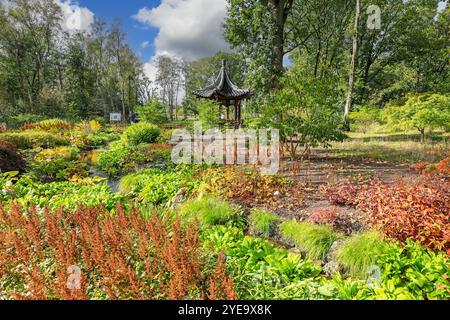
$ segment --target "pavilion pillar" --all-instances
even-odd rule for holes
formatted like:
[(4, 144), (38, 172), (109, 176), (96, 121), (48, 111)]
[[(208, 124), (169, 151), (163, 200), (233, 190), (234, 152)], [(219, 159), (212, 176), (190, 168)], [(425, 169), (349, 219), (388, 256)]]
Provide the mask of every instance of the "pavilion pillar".
[(229, 118), (229, 113), (230, 109), (229, 111), (230, 101), (228, 100), (226, 100), (226, 119), (228, 122)]
[(239, 111), (239, 102), (236, 98), (235, 101), (235, 127), (238, 128), (239, 126), (239, 116), (240, 118)]

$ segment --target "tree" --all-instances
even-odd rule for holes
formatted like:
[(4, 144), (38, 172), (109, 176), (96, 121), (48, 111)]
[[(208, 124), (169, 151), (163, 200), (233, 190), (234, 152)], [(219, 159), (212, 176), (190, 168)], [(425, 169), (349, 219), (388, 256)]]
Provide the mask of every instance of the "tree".
[(157, 99), (149, 99), (145, 106), (138, 106), (136, 111), (138, 112), (140, 120), (150, 123), (154, 124), (159, 125), (163, 124), (167, 122), (167, 117), (164, 105), (160, 103)]
[(356, 5), (355, 16), (355, 22), (353, 34), (353, 48), (351, 61), (350, 68), (349, 85), (347, 98), (344, 111), (344, 128), (346, 131), (350, 131), (350, 123), (349, 114), (352, 106), (353, 98), (353, 94), (355, 83), (355, 75), (357, 66), (358, 52), (358, 32), (361, 13), (361, 7), (360, 0), (356, 0), (355, 7)]
[(317, 79), (311, 74), (305, 72), (301, 63), (295, 62), (293, 67), (289, 71), (281, 80), (282, 87), (276, 94), (273, 101), (264, 105), (262, 123), (266, 126), (280, 130), (280, 135), (286, 148), (290, 152), (291, 158), (295, 159), (300, 146), (304, 146), (305, 151), (320, 144), (327, 146), (330, 141), (342, 140), (344, 137), (338, 126), (341, 121), (341, 110), (340, 106), (341, 100), (340, 93), (335, 86), (332, 77), (328, 77), (324, 79)]
[(414, 128), (420, 132), (421, 139), (420, 140), (423, 144), (425, 140), (426, 129), (439, 129), (450, 130), (450, 95), (437, 94), (433, 93), (425, 93), (423, 94), (411, 93), (404, 98), (389, 105), (388, 106), (385, 112), (390, 126), (395, 129), (402, 129), (406, 130)]
[(173, 121), (175, 118), (174, 110), (178, 106), (180, 91), (184, 80), (183, 75), (183, 63), (181, 60), (165, 55), (158, 56), (156, 63), (157, 65), (157, 77), (156, 82), (160, 89), (160, 97), (163, 102), (168, 108), (167, 112), (170, 120)]
[(275, 90), (279, 88), (279, 83), (278, 79), (283, 75), (284, 71), (283, 61), (286, 53), (293, 49), (287, 47), (287, 35), (286, 24), (294, 4), (294, 0), (228, 0), (229, 7), (228, 16), (226, 23), (226, 33), (228, 41), (246, 57), (250, 58), (249, 65), (249, 70), (257, 72), (251, 80), (256, 84), (255, 87), (264, 91)]

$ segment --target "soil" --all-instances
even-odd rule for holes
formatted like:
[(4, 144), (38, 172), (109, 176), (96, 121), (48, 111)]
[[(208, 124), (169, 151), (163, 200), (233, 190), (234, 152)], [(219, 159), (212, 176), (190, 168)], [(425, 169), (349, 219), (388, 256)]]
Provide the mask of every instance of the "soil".
[[(287, 219), (294, 219), (300, 221), (307, 220), (310, 215), (317, 209), (331, 207), (324, 194), (319, 189), (321, 185), (335, 183), (341, 180), (357, 176), (366, 176), (380, 179), (388, 183), (393, 183), (399, 180), (413, 181), (421, 176), (413, 172), (408, 165), (401, 165), (395, 164), (385, 161), (377, 161), (369, 159), (337, 157), (332, 151), (326, 150), (314, 150), (307, 160), (293, 162), (286, 158), (282, 161), (280, 173), (287, 178), (293, 180), (300, 181), (303, 186), (303, 205), (298, 211), (291, 211), (280, 209), (275, 210), (277, 214)], [(368, 228), (368, 217), (366, 213), (353, 207), (338, 207), (339, 217), (334, 226), (336, 230), (348, 235)]]

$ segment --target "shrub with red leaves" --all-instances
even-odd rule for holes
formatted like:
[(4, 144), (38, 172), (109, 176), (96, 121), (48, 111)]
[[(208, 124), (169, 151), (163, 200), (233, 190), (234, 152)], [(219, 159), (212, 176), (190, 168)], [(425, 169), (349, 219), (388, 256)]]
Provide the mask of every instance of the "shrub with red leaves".
[(426, 176), (450, 176), (450, 157), (449, 157), (442, 159), (439, 163), (435, 164), (424, 162), (420, 162), (415, 164), (411, 166), (411, 169), (416, 172), (422, 174)]
[(333, 206), (332, 207), (322, 208), (317, 208), (313, 210), (312, 214), (308, 217), (308, 221), (312, 223), (321, 224), (328, 224), (332, 225), (335, 224), (337, 219), (338, 219), (340, 212), (340, 208)]
[[(211, 299), (236, 299), (233, 280), (227, 276), (223, 258), (219, 257), (219, 263), (211, 263), (210, 253), (201, 248), (196, 225), (183, 228), (178, 219), (170, 223), (162, 220), (155, 214), (150, 220), (144, 220), (136, 210), (127, 215), (120, 205), (114, 218), (102, 207), (80, 207), (74, 212), (68, 212), (60, 209), (52, 213), (47, 210), (38, 213), (34, 207), (25, 214), (14, 204), (9, 212), (0, 205), (0, 298), (31, 299), (198, 299), (204, 297)], [(77, 282), (72, 282), (76, 270)], [(78, 286), (68, 285), (78, 282)]]
[(334, 186), (323, 188), (330, 202), (337, 205), (343, 204), (356, 207), (370, 214), (372, 225), (376, 226), (388, 237), (398, 240), (403, 243), (408, 239), (416, 240), (432, 249), (445, 251), (450, 250), (450, 183), (448, 179), (433, 177), (425, 177), (420, 180), (412, 183), (399, 182), (395, 184), (388, 184), (381, 181), (373, 180), (362, 182), (351, 180), (341, 182)]
[(26, 164), (24, 160), (21, 155), (17, 151), (17, 147), (12, 144), (5, 141), (0, 140), (0, 172), (7, 172), (16, 171), (23, 172)]

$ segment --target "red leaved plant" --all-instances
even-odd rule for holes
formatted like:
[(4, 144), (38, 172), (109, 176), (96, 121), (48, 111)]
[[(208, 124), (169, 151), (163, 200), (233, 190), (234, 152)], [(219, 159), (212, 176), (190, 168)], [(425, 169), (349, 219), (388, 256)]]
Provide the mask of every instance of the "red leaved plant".
[[(236, 299), (233, 280), (227, 276), (223, 260), (220, 256), (217, 266), (208, 264), (206, 258), (209, 253), (202, 249), (196, 224), (183, 228), (178, 218), (172, 222), (164, 221), (154, 213), (151, 219), (145, 221), (135, 209), (127, 215), (119, 204), (116, 215), (112, 216), (102, 207), (79, 207), (74, 213), (60, 209), (53, 213), (46, 209), (39, 213), (33, 206), (26, 212), (22, 212), (18, 206), (13, 204), (11, 209), (7, 211), (0, 205), (0, 271), (1, 295), (6, 298), (29, 299), (199, 299), (206, 294), (208, 299)], [(80, 270), (78, 287), (68, 286), (71, 272), (76, 269)]]

